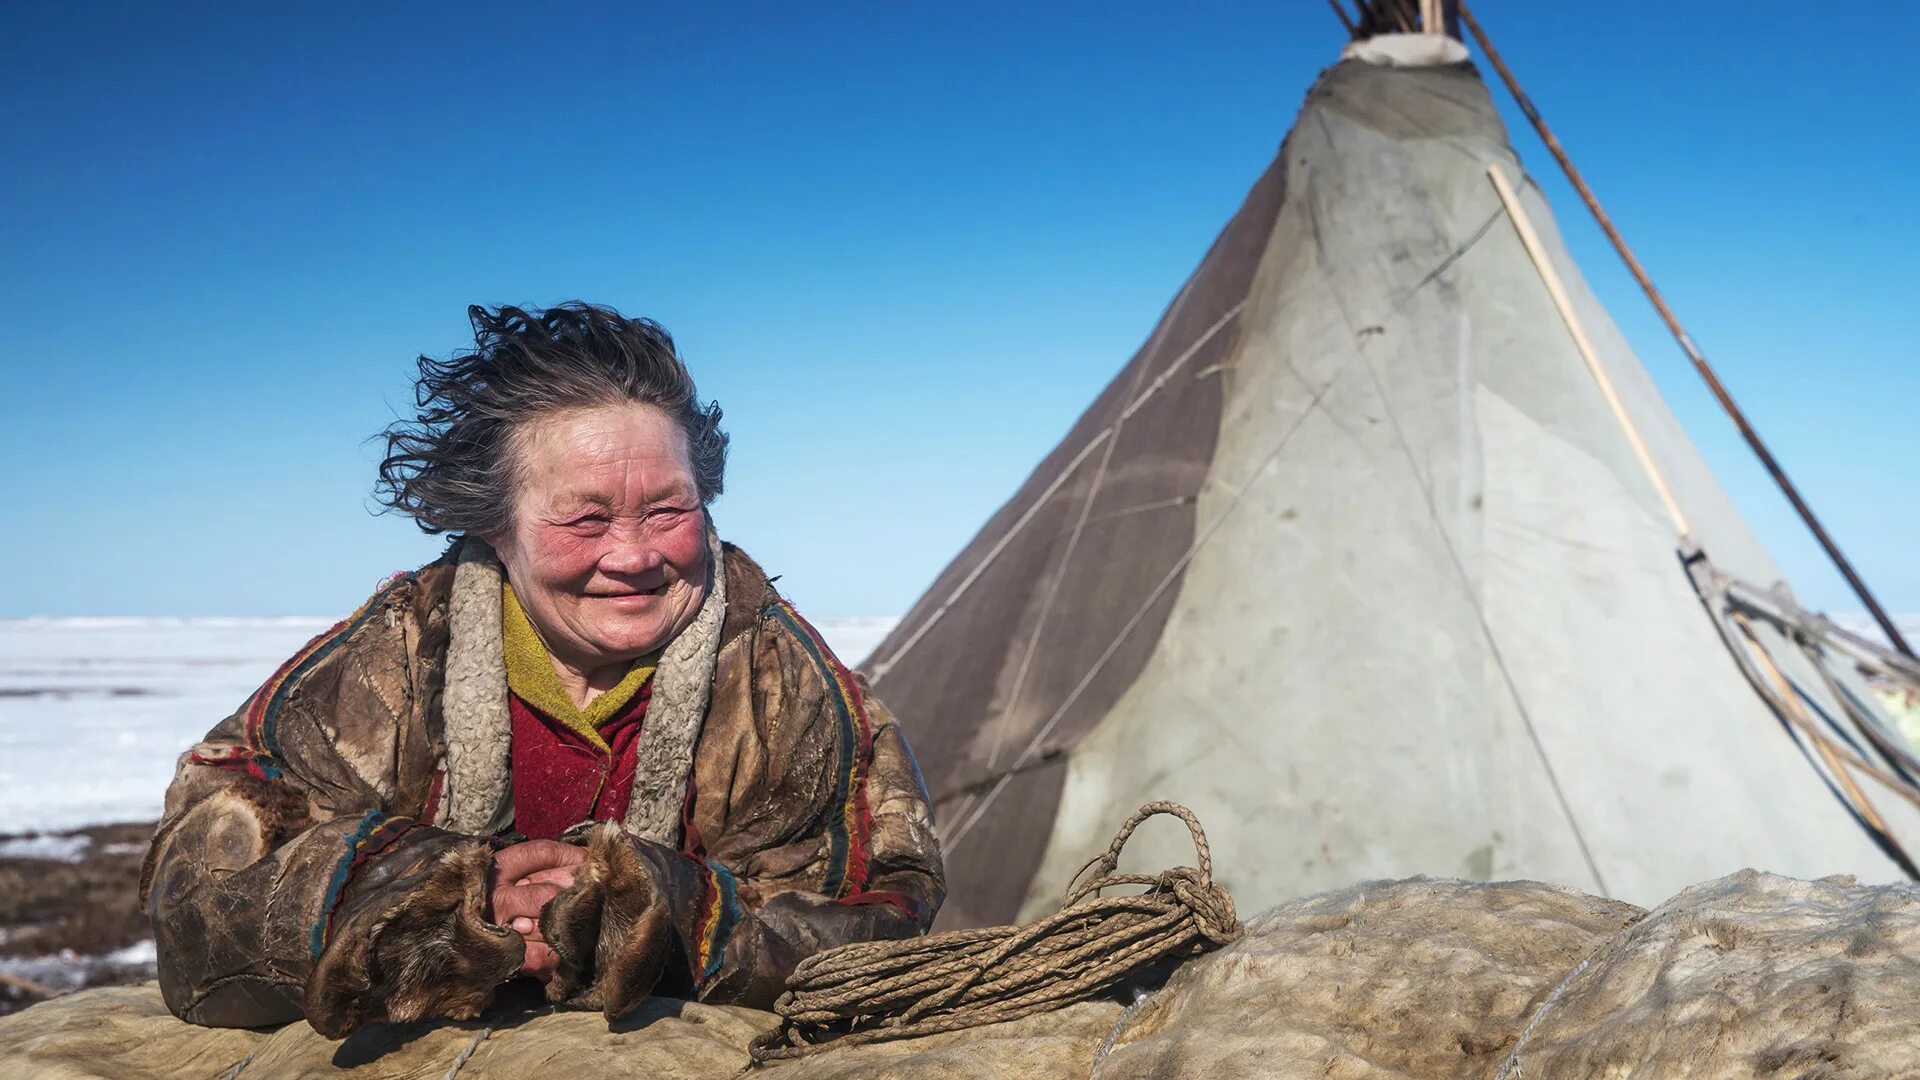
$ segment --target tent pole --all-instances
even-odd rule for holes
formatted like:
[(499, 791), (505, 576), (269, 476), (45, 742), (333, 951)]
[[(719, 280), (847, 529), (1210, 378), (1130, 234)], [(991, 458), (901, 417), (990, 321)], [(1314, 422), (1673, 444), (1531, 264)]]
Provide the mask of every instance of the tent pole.
[(1900, 796), (1920, 806), (1920, 799), (1894, 777), (1858, 756), (1836, 745), (1804, 711), (1793, 690), (1792, 685), (1759, 641), (1744, 614), (1737, 611), (1729, 613), (1750, 646), (1748, 653), (1764, 669), (1789, 720), (1808, 737), (1860, 817), (1879, 833), (1910, 867), (1912, 860), (1847, 768), (1849, 764), (1872, 776)]
[(1445, 32), (1440, 0), (1420, 0), (1421, 6), (1421, 32), (1428, 34), (1441, 34)]
[(1342, 23), (1350, 37), (1357, 37), (1357, 27), (1347, 12), (1341, 0), (1327, 0)]
[(31, 995), (44, 999), (49, 999), (60, 996), (60, 992), (53, 988), (26, 978), (0, 971), (0, 985), (11, 986)]
[(1662, 473), (1652, 457), (1636, 425), (1623, 406), (1614, 385), (1573, 306), (1561, 278), (1546, 252), (1528, 215), (1499, 165), (1491, 163), (1486, 170), (1504, 207), (1586, 366), (1599, 387), (1617, 423), (1624, 432), (1639, 463), (1656, 490), (1676, 533), (1682, 538), (1691, 536), (1690, 524)]
[(1591, 190), (1491, 42), (1466, 3), (1458, 3), (1458, 14), (1520, 107), (1656, 309), (1668, 329), (1761, 462), (1894, 647), (1910, 658), (1917, 655), (1809, 506), (1681, 324)]

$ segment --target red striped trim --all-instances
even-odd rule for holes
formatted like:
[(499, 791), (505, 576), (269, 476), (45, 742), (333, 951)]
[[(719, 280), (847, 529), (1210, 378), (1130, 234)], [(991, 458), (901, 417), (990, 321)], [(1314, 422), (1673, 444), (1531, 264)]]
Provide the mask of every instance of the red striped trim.
[(316, 637), (276, 669), (274, 673), (248, 700), (245, 710), (245, 730), (248, 741), (254, 747), (264, 747), (263, 728), (270, 705), (288, 679), (306, 660), (328, 644), (353, 621), (352, 617), (340, 621)]
[(699, 860), (705, 878), (705, 889), (694, 932), (695, 952), (692, 965), (696, 986), (703, 986), (717, 975), (724, 964), (726, 947), (739, 916), (736, 882), (731, 872), (721, 865)]
[(232, 746), (216, 754), (203, 753), (196, 751), (190, 753), (189, 758), (192, 764), (244, 772), (258, 779), (268, 780), (277, 779), (281, 776), (280, 762), (245, 746)]
[(417, 825), (416, 819), (389, 816), (379, 810), (370, 810), (362, 817), (353, 831), (343, 838), (344, 852), (334, 870), (323, 898), (320, 916), (310, 932), (310, 951), (313, 958), (318, 960), (331, 937), (334, 914), (354, 871), (368, 858), (388, 848)]
[(834, 899), (860, 894), (867, 883), (872, 825), (867, 784), (873, 753), (873, 732), (862, 695), (850, 672), (837, 658), (816, 630), (783, 598), (774, 602), (772, 612), (794, 630), (826, 681), (840, 728), (840, 741), (836, 796), (839, 804), (829, 827), (829, 864), (822, 891)]
[(316, 637), (279, 667), (271, 678), (249, 699), (245, 708), (245, 729), (248, 742), (255, 752), (267, 758), (277, 769), (281, 756), (276, 727), (277, 715), (285, 694), (296, 681), (362, 625), (398, 585), (413, 578), (414, 572), (401, 572), (389, 577), (374, 594), (350, 616)]
[(893, 907), (912, 918), (922, 927), (931, 921), (927, 905), (913, 897), (901, 892), (889, 890), (870, 890), (841, 898), (837, 903), (850, 906), (880, 905)]

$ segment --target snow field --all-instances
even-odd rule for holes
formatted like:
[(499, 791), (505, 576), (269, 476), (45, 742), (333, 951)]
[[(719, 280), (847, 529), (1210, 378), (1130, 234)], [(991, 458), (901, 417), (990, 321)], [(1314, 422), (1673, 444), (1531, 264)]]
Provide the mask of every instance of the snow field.
[[(263, 619), (40, 618), (0, 620), (0, 837), (0, 855), (78, 858), (86, 838), (38, 836), (92, 825), (155, 820), (177, 756), (235, 708), (287, 658), (334, 620), (294, 617)], [(815, 623), (844, 662), (857, 665), (898, 622), (890, 618), (855, 618)]]

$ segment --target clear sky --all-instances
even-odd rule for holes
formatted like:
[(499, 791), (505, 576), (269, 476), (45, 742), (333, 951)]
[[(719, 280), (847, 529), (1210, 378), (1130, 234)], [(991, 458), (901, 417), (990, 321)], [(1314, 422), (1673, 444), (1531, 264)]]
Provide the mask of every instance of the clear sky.
[[(0, 57), (0, 614), (343, 614), (388, 572), (421, 564), (440, 548), (400, 518), (370, 516), (375, 433), (408, 401), (412, 357), (467, 345), (465, 305), (588, 298), (659, 319), (678, 337), (705, 394), (721, 400), (736, 441), (719, 520), (817, 617), (901, 614), (1134, 350), (1276, 148), (1316, 72), (1336, 57), (1344, 37), (1324, 3), (1267, 1), (1235, 4), (931, 5), (319, 5), (13, 5)], [(1801, 3), (1553, 4), (1482, 0), (1475, 7), (1742, 402), (1890, 607), (1920, 611), (1920, 199), (1920, 76), (1860, 23)], [(1528, 132), (1515, 128), (1520, 154), (1546, 185), (1582, 264), (1730, 490), (1809, 600), (1839, 612), (1856, 609), (1653, 319)]]

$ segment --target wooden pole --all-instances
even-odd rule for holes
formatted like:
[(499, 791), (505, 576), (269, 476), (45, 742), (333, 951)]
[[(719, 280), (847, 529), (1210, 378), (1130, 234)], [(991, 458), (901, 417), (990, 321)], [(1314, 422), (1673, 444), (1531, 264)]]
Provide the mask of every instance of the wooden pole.
[(1908, 802), (1920, 805), (1920, 797), (1898, 778), (1839, 746), (1807, 716), (1791, 685), (1757, 637), (1744, 613), (1736, 611), (1729, 613), (1751, 646), (1748, 651), (1764, 669), (1773, 685), (1781, 708), (1790, 722), (1807, 735), (1840, 785), (1855, 805), (1855, 809), (1905, 857), (1905, 853), (1892, 832), (1845, 766), (1850, 765), (1873, 777)]
[(47, 999), (59, 996), (59, 991), (38, 982), (0, 971), (0, 985), (12, 986), (34, 996)]
[(1357, 29), (1355, 23), (1346, 10), (1342, 0), (1327, 0), (1342, 23), (1350, 37), (1357, 36)]
[(1732, 397), (1660, 293), (1571, 160), (1486, 35), (1464, 0), (1458, 4), (1458, 13), (1520, 107), (1660, 315), (1668, 329), (1761, 462), (1894, 647), (1910, 658), (1917, 654), (1834, 541)]
[(1384, 32), (1412, 32), (1415, 16), (1410, 6), (1415, 0), (1374, 0), (1373, 8), (1375, 19), (1371, 34), (1378, 34)]
[(1355, 38), (1364, 38), (1395, 31), (1396, 0), (1353, 0), (1360, 16), (1354, 34)]
[(1617, 423), (1623, 431), (1637, 459), (1659, 496), (1677, 535), (1684, 538), (1691, 535), (1690, 524), (1677, 502), (1667, 481), (1648, 450), (1637, 426), (1626, 411), (1609, 374), (1603, 365), (1530, 218), (1499, 165), (1490, 163), (1487, 170), (1494, 187), (1587, 368), (1599, 387)]

